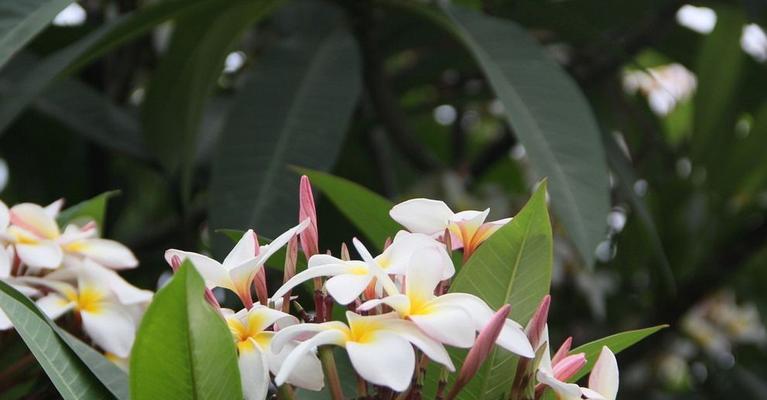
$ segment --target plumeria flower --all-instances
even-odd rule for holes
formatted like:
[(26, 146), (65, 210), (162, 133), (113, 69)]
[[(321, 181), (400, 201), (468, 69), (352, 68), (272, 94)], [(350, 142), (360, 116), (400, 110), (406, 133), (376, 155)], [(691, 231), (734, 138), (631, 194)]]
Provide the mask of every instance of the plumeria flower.
[(220, 287), (228, 289), (237, 294), (247, 309), (253, 306), (251, 287), (258, 271), (262, 268), (264, 263), (276, 252), (288, 243), (291, 238), (300, 233), (310, 224), (308, 219), (290, 229), (273, 240), (270, 244), (259, 246), (256, 235), (253, 230), (248, 230), (236, 245), (221, 263), (201, 254), (173, 249), (165, 251), (165, 258), (169, 265), (173, 265), (173, 257), (178, 257), (181, 261), (190, 260), (205, 280), (208, 288)]
[(395, 205), (390, 211), (390, 216), (396, 221), (412, 232), (425, 234), (437, 237), (442, 236), (447, 228), (450, 234), (450, 239), (453, 249), (463, 248), (464, 258), (468, 258), (482, 242), (489, 238), (492, 234), (505, 224), (509, 222), (512, 218), (507, 218), (495, 221), (485, 222), (490, 210), (480, 211), (469, 210), (455, 213), (442, 201), (420, 198), (416, 198)]
[(348, 325), (336, 320), (318, 324), (303, 324), (293, 325), (280, 330), (275, 336), (272, 343), (273, 350), (280, 352), (285, 345), (305, 335), (313, 335), (295, 347), (284, 361), (275, 379), (277, 386), (282, 385), (299, 365), (307, 352), (311, 352), (316, 346), (331, 345), (344, 347), (354, 368), (361, 377), (371, 383), (388, 387), (396, 391), (401, 392), (408, 388), (415, 368), (415, 358), (414, 345), (432, 360), (443, 365), (451, 371), (455, 370), (447, 352), (442, 345), (422, 332), (411, 322), (400, 319), (393, 313), (371, 316), (362, 316), (348, 311), (346, 315)]
[[(77, 269), (75, 284), (52, 279), (49, 275), (44, 278), (28, 277), (20, 278), (26, 282), (48, 288), (53, 291), (35, 302), (41, 310), (54, 319), (72, 310), (79, 314), (85, 333), (102, 349), (120, 358), (128, 358), (133, 343), (140, 318), (153, 293), (137, 289), (121, 279), (115, 272), (105, 268), (90, 266)], [(73, 275), (64, 276), (58, 276), (68, 278)]]
[(343, 305), (349, 304), (359, 297), (372, 282), (376, 281), (376, 274), (404, 274), (412, 256), (418, 250), (424, 248), (433, 249), (436, 262), (441, 266), (440, 275), (441, 279), (449, 279), (456, 272), (452, 262), (443, 245), (429, 236), (400, 231), (391, 244), (383, 253), (373, 259), (376, 269), (372, 270), (366, 262), (357, 260), (344, 260), (328, 255), (319, 254), (310, 258), (307, 269), (296, 275), (283, 285), (275, 294), (275, 298), (283, 295), (303, 282), (319, 277), (332, 277), (325, 282), (325, 289), (336, 301)]
[[(383, 304), (388, 305), (398, 313), (400, 317), (411, 321), (426, 334), (442, 343), (457, 347), (466, 348), (474, 346), (477, 331), (481, 330), (492, 319), (494, 312), (484, 301), (473, 295), (462, 293), (451, 293), (438, 296), (434, 294), (442, 278), (444, 269), (440, 255), (432, 248), (426, 248), (415, 252), (410, 260), (405, 277), (405, 293), (394, 293), (382, 299), (376, 299), (365, 302), (358, 309), (368, 310)], [(506, 319), (503, 327), (496, 341), (499, 345), (512, 352), (528, 358), (534, 357), (534, 352), (521, 326), (510, 319)]]
[[(292, 341), (285, 343), (280, 352), (276, 353), (272, 351), (271, 345), (275, 332), (266, 330), (270, 327), (282, 328), (299, 323), (296, 318), (288, 314), (257, 304), (249, 310), (243, 309), (236, 313), (227, 309), (221, 309), (237, 346), (238, 352), (238, 361), (243, 391), (246, 400), (262, 400), (266, 397), (270, 381), (269, 372), (277, 374), (285, 359), (299, 343)], [(316, 391), (321, 390), (324, 384), (324, 378), (320, 362), (313, 351), (304, 352), (296, 367), (287, 378), (286, 382), (302, 388)]]
[[(64, 260), (65, 254), (82, 257), (88, 257), (108, 267), (117, 269), (137, 267), (138, 262), (130, 250), (118, 242), (97, 237), (97, 231), (94, 224), (89, 224), (82, 228), (72, 225), (68, 226), (62, 234), (55, 219), (61, 203), (57, 202), (45, 208), (33, 203), (23, 203), (13, 206), (9, 211), (4, 206), (0, 208), (0, 224), (6, 221), (11, 222), (5, 231), (5, 239), (14, 244), (18, 256), (24, 264), (34, 268), (54, 269), (59, 267)], [(1, 214), (8, 212), (7, 217)]]
[(586, 399), (599, 400), (616, 400), (619, 386), (619, 372), (616, 358), (612, 351), (606, 346), (603, 346), (600, 355), (591, 372), (589, 379), (588, 388), (582, 388), (582, 394)]

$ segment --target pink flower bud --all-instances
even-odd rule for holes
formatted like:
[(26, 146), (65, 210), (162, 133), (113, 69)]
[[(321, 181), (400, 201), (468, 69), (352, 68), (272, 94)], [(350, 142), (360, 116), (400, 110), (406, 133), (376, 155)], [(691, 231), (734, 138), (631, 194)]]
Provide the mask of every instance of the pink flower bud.
[(448, 400), (454, 399), (460, 391), (476, 374), (492, 350), (495, 343), (503, 328), (511, 309), (511, 305), (507, 304), (498, 310), (482, 329), (477, 337), (474, 345), (469, 351), (456, 380), (447, 397)]
[(571, 349), (572, 341), (572, 337), (568, 337), (565, 341), (560, 347), (552, 358), (552, 365), (556, 364), (566, 357)]
[[(285, 283), (295, 275), (296, 271), (297, 258), (298, 240), (295, 236), (289, 240), (287, 247), (284, 268), (284, 272), (283, 283)], [(289, 311), (290, 303), (290, 297), (291, 293), (289, 290), (283, 298), (282, 311), (287, 313)]]
[(172, 255), (170, 266), (173, 272), (176, 273), (180, 267), (181, 263), (181, 260), (179, 256), (175, 255), (173, 257)]
[(526, 333), (534, 349), (536, 349), (541, 346), (540, 342), (546, 328), (551, 299), (550, 295), (543, 296), (543, 298), (528, 324), (526, 328)]
[(554, 377), (558, 380), (565, 382), (571, 377), (575, 375), (578, 371), (586, 365), (586, 360), (585, 353), (578, 353), (578, 354), (567, 356), (553, 366)]
[(318, 240), (318, 226), (315, 205), (310, 182), (308, 177), (304, 175), (300, 179), (299, 196), (299, 223), (309, 218), (310, 224), (304, 231), (299, 234), (302, 249), (307, 259), (314, 255), (319, 253)]

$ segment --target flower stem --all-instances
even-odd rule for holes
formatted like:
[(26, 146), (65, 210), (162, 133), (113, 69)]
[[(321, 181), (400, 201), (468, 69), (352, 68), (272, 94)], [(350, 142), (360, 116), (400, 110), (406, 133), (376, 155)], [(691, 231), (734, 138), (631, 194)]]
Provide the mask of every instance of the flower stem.
[(323, 369), (324, 374), (328, 381), (328, 385), (331, 393), (332, 400), (344, 400), (343, 392), (341, 388), (340, 380), (334, 359), (332, 347), (327, 346), (323, 346), (319, 348), (319, 356)]

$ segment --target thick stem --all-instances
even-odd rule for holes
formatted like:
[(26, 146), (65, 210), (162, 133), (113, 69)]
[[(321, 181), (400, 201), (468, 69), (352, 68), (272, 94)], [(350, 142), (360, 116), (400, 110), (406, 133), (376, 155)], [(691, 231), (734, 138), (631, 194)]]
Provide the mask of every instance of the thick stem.
[(331, 400), (343, 400), (344, 398), (340, 382), (340, 377), (339, 377), (335, 362), (332, 348), (328, 346), (324, 346), (319, 348), (319, 356), (323, 369), (324, 374), (327, 379), (329, 388), (331, 393)]
[(295, 398), (294, 392), (292, 388), (289, 384), (284, 384), (280, 386), (279, 385), (277, 392), (277, 396), (278, 400), (294, 400)]

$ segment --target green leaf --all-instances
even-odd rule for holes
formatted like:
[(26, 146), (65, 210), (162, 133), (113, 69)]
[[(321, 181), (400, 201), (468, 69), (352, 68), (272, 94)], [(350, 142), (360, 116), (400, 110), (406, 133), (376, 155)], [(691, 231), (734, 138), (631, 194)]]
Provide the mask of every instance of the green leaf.
[[(510, 318), (524, 325), (529, 320), (543, 297), (549, 292), (553, 252), (552, 233), (546, 203), (546, 182), (543, 181), (523, 209), (507, 224), (492, 235), (470, 258), (457, 275), (449, 291), (474, 294), (486, 301), (495, 310), (505, 304), (512, 304)], [(518, 356), (496, 346), (478, 373), (461, 392), (461, 398), (472, 399), (488, 399), (505, 398), (514, 380)], [(455, 365), (461, 365), (466, 351), (451, 351)]]
[(149, 148), (171, 174), (181, 174), (183, 190), (187, 199), (191, 189), (189, 185), (197, 148), (197, 138), (202, 119), (204, 105), (220, 76), (223, 70), (224, 59), (244, 32), (256, 22), (270, 13), (282, 0), (253, 1), (249, 0), (236, 0), (228, 2), (213, 2), (177, 20), (174, 32), (168, 49), (152, 77), (143, 106), (144, 137)]
[(653, 334), (669, 326), (667, 325), (661, 325), (642, 329), (627, 331), (609, 336), (583, 345), (571, 350), (570, 354), (585, 353), (587, 360), (587, 365), (569, 380), (571, 382), (576, 382), (581, 378), (590, 372), (595, 364), (603, 346), (607, 346), (612, 352), (616, 354), (626, 349)]
[(210, 3), (216, 3), (218, 0), (167, 0), (153, 6), (149, 6), (111, 21), (82, 39), (50, 55), (28, 71), (24, 76), (14, 81), (0, 92), (0, 135), (5, 132), (9, 124), (55, 80), (73, 73), (116, 47), (132, 40), (159, 24), (175, 17), (182, 16)]
[(68, 399), (103, 399), (111, 397), (108, 390), (91, 372), (88, 368), (57, 333), (57, 328), (36, 306), (31, 300), (4, 282), (0, 280), (0, 308), (4, 312), (63, 398)]
[(0, 68), (18, 51), (48, 25), (58, 13), (70, 4), (74, 0), (5, 0), (0, 3)]
[(745, 18), (742, 12), (734, 7), (721, 6), (716, 9), (717, 22), (713, 31), (707, 35), (700, 51), (696, 71), (698, 85), (693, 101), (694, 112), (693, 117), (693, 139), (691, 143), (691, 152), (694, 160), (710, 162), (712, 167), (710, 173), (715, 173), (720, 166), (721, 152), (731, 141), (735, 126), (737, 98), (740, 94), (739, 85), (746, 56), (739, 43)]
[(297, 223), (298, 205), (298, 178), (287, 167), (292, 163), (316, 169), (326, 170), (332, 167), (341, 148), (360, 90), (359, 59), (356, 44), (351, 36), (343, 27), (341, 13), (327, 5), (310, 4), (297, 10), (303, 12), (299, 18), (301, 29), (264, 52), (235, 99), (235, 103), (220, 138), (214, 158), (211, 187), (212, 197), (210, 212), (213, 227), (256, 227), (258, 231), (272, 236)]
[(399, 225), (389, 217), (389, 212), (394, 205), (391, 201), (353, 182), (328, 174), (307, 169), (297, 168), (297, 172), (307, 175), (310, 179), (313, 187), (321, 191), (367, 238), (374, 248), (381, 250), (387, 238), (393, 237), (401, 229)]
[(223, 319), (204, 299), (204, 285), (201, 277), (191, 263), (186, 261), (168, 284), (156, 294), (144, 317), (138, 332), (131, 357), (130, 378), (132, 399), (243, 399), (235, 349), (231, 334)]
[(576, 246), (587, 265), (593, 265), (593, 253), (597, 245), (605, 236), (607, 215), (609, 211), (609, 186), (606, 161), (597, 124), (586, 99), (572, 79), (545, 52), (524, 29), (511, 21), (487, 16), (443, 2), (441, 7), (453, 23), (456, 34), (475, 57), (504, 108), (508, 122), (524, 147), (535, 170), (551, 182), (551, 204)]
[(112, 362), (108, 360), (101, 354), (69, 333), (57, 327), (58, 334), (84, 363), (97, 379), (99, 379), (115, 398), (122, 400), (130, 400), (128, 374)]
[(63, 227), (69, 224), (81, 222), (86, 223), (90, 221), (95, 221), (100, 231), (103, 231), (103, 226), (107, 204), (107, 200), (115, 195), (119, 194), (119, 191), (110, 191), (101, 194), (88, 200), (82, 202), (61, 211), (57, 217), (58, 224)]

